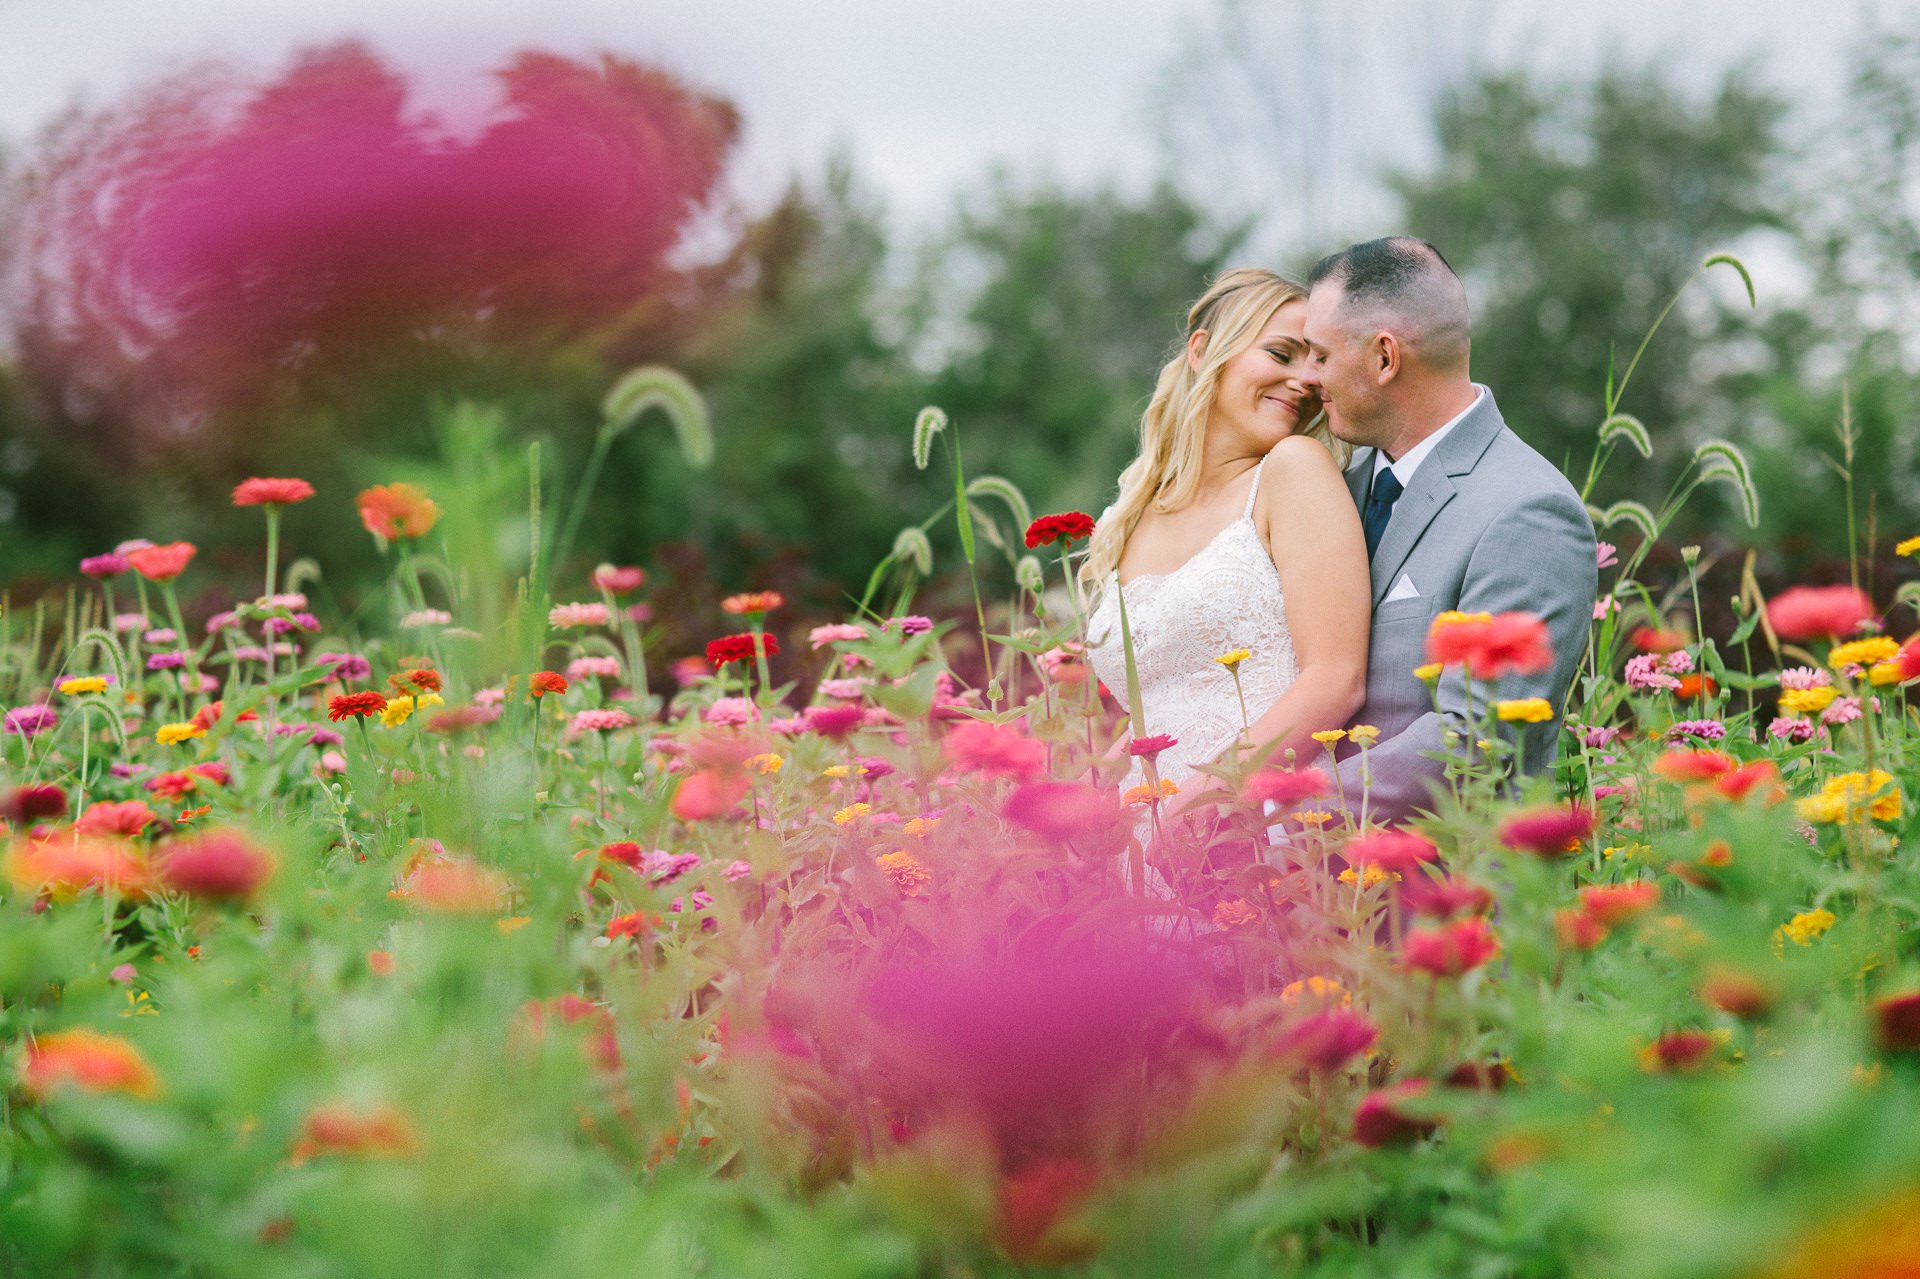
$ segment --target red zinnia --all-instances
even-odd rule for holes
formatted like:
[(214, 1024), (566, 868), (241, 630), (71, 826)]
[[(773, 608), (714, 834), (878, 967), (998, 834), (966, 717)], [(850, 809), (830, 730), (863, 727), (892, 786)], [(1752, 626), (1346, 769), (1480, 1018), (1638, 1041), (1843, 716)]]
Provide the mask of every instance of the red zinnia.
[(777, 638), (771, 634), (747, 632), (724, 636), (709, 642), (706, 648), (706, 656), (709, 664), (716, 672), (731, 662), (751, 660), (757, 651), (769, 658), (777, 656), (780, 650)]
[(1128, 755), (1152, 759), (1165, 750), (1177, 745), (1177, 739), (1168, 734), (1160, 734), (1132, 740), (1127, 746)]
[(1402, 946), (1403, 961), (1408, 968), (1427, 972), (1436, 977), (1457, 976), (1480, 966), (1495, 956), (1501, 948), (1483, 918), (1469, 915), (1436, 929), (1417, 929), (1409, 931)]
[(1920, 990), (1880, 998), (1873, 1006), (1877, 1027), (1879, 1045), (1883, 1051), (1920, 1052)]
[(1700, 673), (1691, 673), (1679, 677), (1679, 685), (1674, 691), (1674, 696), (1680, 700), (1688, 700), (1712, 696), (1718, 692), (1718, 684), (1711, 677)]
[(406, 483), (396, 483), (364, 489), (355, 500), (364, 526), (376, 536), (386, 541), (402, 538), (417, 539), (429, 532), (441, 514), (437, 506), (419, 487)]
[(1068, 545), (1091, 536), (1096, 526), (1092, 516), (1076, 511), (1040, 516), (1027, 527), (1024, 544), (1030, 549), (1050, 544)]
[(1904, 644), (1894, 660), (1898, 663), (1898, 672), (1902, 682), (1920, 677), (1920, 637), (1915, 637)]
[(328, 717), (330, 721), (338, 721), (353, 717), (361, 717), (378, 714), (386, 708), (387, 698), (378, 691), (366, 690), (360, 692), (337, 695), (330, 699)]
[(1448, 665), (1465, 665), (1476, 679), (1486, 680), (1512, 673), (1533, 674), (1545, 670), (1552, 662), (1550, 639), (1544, 620), (1526, 612), (1510, 612), (1488, 617), (1443, 614), (1436, 620), (1428, 635), (1428, 659)]
[(1292, 1024), (1282, 1031), (1273, 1048), (1275, 1055), (1297, 1059), (1309, 1068), (1327, 1071), (1337, 1069), (1354, 1056), (1370, 1048), (1378, 1037), (1377, 1027), (1362, 1014), (1346, 1009), (1334, 1009), (1311, 1014)]
[(1541, 856), (1555, 856), (1576, 851), (1580, 843), (1592, 833), (1596, 825), (1594, 811), (1577, 805), (1569, 807), (1553, 806), (1515, 814), (1502, 823), (1499, 832), (1500, 842), (1510, 848), (1534, 853)]
[(1837, 637), (1850, 634), (1876, 616), (1871, 599), (1863, 592), (1852, 586), (1810, 587), (1796, 586), (1788, 589), (1767, 604), (1767, 620), (1774, 632), (1782, 638), (1795, 641)]
[(1481, 885), (1454, 878), (1436, 879), (1421, 874), (1407, 877), (1399, 887), (1400, 899), (1407, 909), (1416, 914), (1442, 919), (1465, 913), (1484, 914), (1493, 908), (1492, 891)]
[(550, 670), (542, 670), (529, 675), (529, 696), (536, 699), (548, 693), (563, 694), (568, 691), (569, 685), (564, 675)]
[(1567, 949), (1585, 951), (1593, 949), (1606, 939), (1610, 930), (1601, 920), (1581, 910), (1573, 909), (1560, 909), (1555, 916), (1555, 930), (1561, 946)]
[(388, 677), (390, 685), (404, 692), (440, 692), (443, 688), (443, 682), (439, 673), (431, 668), (417, 667)]
[(1712, 1035), (1696, 1030), (1668, 1032), (1660, 1037), (1643, 1053), (1643, 1060), (1650, 1069), (1669, 1071), (1689, 1069), (1700, 1064), (1716, 1045)]
[(179, 576), (198, 549), (192, 544), (181, 540), (169, 544), (134, 548), (126, 552), (125, 558), (142, 577), (155, 582), (165, 582)]
[(1759, 760), (1733, 769), (1718, 776), (1713, 783), (1716, 790), (1731, 799), (1742, 799), (1757, 789), (1771, 802), (1784, 794), (1777, 766), (1771, 760)]
[(1691, 642), (1689, 634), (1681, 630), (1641, 626), (1635, 628), (1630, 637), (1631, 642), (1637, 650), (1647, 653), (1669, 653), (1686, 647)]
[(316, 490), (305, 480), (294, 478), (274, 478), (252, 477), (237, 485), (233, 491), (232, 502), (237, 507), (258, 506), (280, 507), (303, 501), (313, 496)]
[(66, 813), (68, 805), (65, 791), (60, 786), (28, 784), (16, 788), (0, 806), (0, 816), (11, 822), (24, 823), (41, 818), (58, 818)]
[(1411, 1078), (1371, 1092), (1359, 1104), (1354, 1117), (1354, 1138), (1359, 1144), (1371, 1148), (1410, 1141), (1432, 1132), (1439, 1125), (1436, 1119), (1410, 1114), (1400, 1106), (1425, 1094), (1430, 1086), (1425, 1079)]

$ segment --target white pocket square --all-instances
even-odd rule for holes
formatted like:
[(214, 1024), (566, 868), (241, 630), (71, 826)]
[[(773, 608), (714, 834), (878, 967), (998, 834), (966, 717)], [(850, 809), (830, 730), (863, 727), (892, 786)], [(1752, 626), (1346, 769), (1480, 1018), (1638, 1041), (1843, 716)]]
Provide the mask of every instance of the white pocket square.
[(1382, 602), (1393, 602), (1401, 600), (1419, 598), (1421, 594), (1408, 574), (1403, 572), (1396, 580)]

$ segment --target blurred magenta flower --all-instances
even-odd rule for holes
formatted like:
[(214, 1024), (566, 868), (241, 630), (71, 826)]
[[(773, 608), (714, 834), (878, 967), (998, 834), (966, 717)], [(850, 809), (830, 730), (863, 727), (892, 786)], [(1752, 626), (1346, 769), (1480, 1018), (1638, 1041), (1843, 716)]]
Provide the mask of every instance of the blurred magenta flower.
[[(364, 46), (350, 42), (304, 51), (272, 82), (252, 83), (230, 68), (202, 66), (65, 124), (17, 176), (6, 278), (24, 367), (54, 401), (176, 428), (249, 406), (373, 364), (404, 371), (426, 344), (534, 350), (626, 320), (666, 277), (663, 259), (716, 181), (739, 128), (734, 108), (660, 71), (607, 55), (589, 62), (528, 50), (467, 88), (446, 113), (421, 109), (406, 75)], [(150, 447), (178, 442), (150, 429)]]

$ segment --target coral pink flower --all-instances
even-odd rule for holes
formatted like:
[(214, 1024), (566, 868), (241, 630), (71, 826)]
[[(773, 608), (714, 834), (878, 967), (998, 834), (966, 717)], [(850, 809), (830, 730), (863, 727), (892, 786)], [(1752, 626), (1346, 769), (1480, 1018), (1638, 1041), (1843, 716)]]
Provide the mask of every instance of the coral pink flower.
[(727, 596), (721, 602), (721, 609), (730, 614), (748, 616), (772, 611), (784, 605), (786, 599), (779, 592), (769, 590)]
[(830, 624), (812, 628), (809, 633), (809, 642), (811, 649), (816, 650), (836, 642), (865, 640), (869, 637), (865, 628), (854, 624)]
[(604, 563), (596, 567), (592, 575), (593, 584), (598, 588), (614, 595), (627, 594), (639, 589), (646, 582), (646, 573), (642, 568), (633, 566), (620, 566)]
[(120, 802), (103, 802), (92, 805), (75, 824), (75, 831), (84, 835), (116, 835), (128, 837), (138, 836), (150, 825), (159, 821), (158, 816), (142, 801), (132, 800)]
[(1593, 885), (1580, 889), (1581, 910), (1608, 928), (1618, 926), (1652, 909), (1660, 900), (1660, 887), (1651, 881), (1638, 881), (1633, 883), (1617, 885)]
[(1654, 761), (1653, 768), (1656, 773), (1669, 781), (1686, 782), (1710, 780), (1732, 770), (1737, 764), (1731, 757), (1721, 752), (1708, 750), (1670, 750)]
[(151, 545), (137, 548), (128, 552), (125, 558), (142, 577), (154, 582), (167, 582), (179, 576), (198, 550), (193, 544), (181, 540), (163, 545)]
[(947, 735), (943, 744), (948, 758), (959, 768), (1025, 780), (1044, 772), (1048, 763), (1048, 750), (1046, 744), (1028, 737), (1013, 723), (995, 724), (969, 719), (956, 725)]
[(383, 541), (420, 538), (430, 531), (439, 517), (439, 507), (419, 488), (407, 482), (369, 487), (357, 495), (356, 503), (364, 528)]
[(1494, 679), (1511, 673), (1532, 674), (1546, 669), (1553, 661), (1549, 635), (1543, 619), (1525, 612), (1509, 612), (1490, 617), (1443, 614), (1435, 620), (1428, 637), (1428, 660), (1450, 665), (1465, 665), (1476, 679)]
[(138, 1050), (125, 1039), (81, 1027), (38, 1035), (29, 1046), (23, 1074), (23, 1085), (30, 1094), (45, 1099), (64, 1085), (95, 1093), (118, 1092), (145, 1099), (159, 1095), (159, 1078)]
[(355, 1108), (345, 1103), (330, 1103), (313, 1109), (306, 1117), (289, 1154), (290, 1161), (297, 1166), (319, 1155), (344, 1155), (360, 1157), (406, 1157), (417, 1153), (420, 1143), (414, 1128), (403, 1113), (391, 1106), (379, 1106), (368, 1109)]
[(567, 730), (567, 735), (571, 738), (590, 733), (606, 733), (634, 726), (640, 721), (626, 711), (617, 709), (580, 710), (572, 719)]
[(1835, 638), (1851, 634), (1876, 617), (1872, 602), (1865, 593), (1851, 586), (1812, 587), (1796, 586), (1788, 589), (1767, 604), (1767, 619), (1770, 626), (1781, 638), (1797, 642), (1823, 638)]
[(431, 910), (452, 914), (486, 913), (502, 909), (513, 886), (502, 872), (464, 857), (438, 857), (416, 863), (393, 896), (412, 900)]
[(1362, 1146), (1373, 1148), (1409, 1142), (1433, 1132), (1439, 1125), (1439, 1120), (1409, 1111), (1406, 1105), (1427, 1094), (1430, 1086), (1424, 1078), (1410, 1078), (1370, 1092), (1361, 1101), (1354, 1115), (1354, 1138)]
[(562, 628), (605, 626), (611, 624), (612, 614), (604, 602), (586, 602), (557, 604), (550, 609), (548, 620), (551, 626)]
[(685, 822), (704, 821), (719, 817), (732, 810), (750, 787), (750, 780), (740, 771), (708, 768), (692, 772), (675, 791), (670, 807), (674, 816)]
[(1378, 1031), (1372, 1022), (1362, 1014), (1346, 1009), (1334, 1009), (1310, 1014), (1284, 1028), (1272, 1046), (1275, 1055), (1295, 1059), (1311, 1069), (1326, 1071), (1336, 1070), (1357, 1054), (1365, 1051), (1377, 1041)]
[(315, 490), (307, 481), (295, 478), (272, 478), (252, 477), (237, 485), (233, 491), (232, 502), (236, 507), (257, 506), (281, 507), (303, 501), (314, 496)]
[(5, 877), (13, 886), (27, 894), (66, 898), (88, 891), (110, 891), (129, 898), (145, 898), (151, 886), (151, 869), (142, 857), (122, 841), (108, 838), (54, 839), (16, 843), (6, 854), (4, 865)]
[(167, 889), (193, 896), (215, 899), (245, 899), (257, 891), (275, 872), (275, 859), (233, 831), (210, 831), (171, 847), (157, 862), (158, 881)]
[(1483, 918), (1471, 914), (1435, 929), (1415, 929), (1408, 932), (1402, 947), (1403, 961), (1408, 968), (1427, 972), (1436, 977), (1457, 976), (1480, 966), (1499, 953), (1499, 945)]
[(1382, 831), (1355, 837), (1348, 841), (1341, 851), (1347, 861), (1356, 866), (1377, 866), (1383, 871), (1405, 875), (1414, 872), (1422, 864), (1435, 861), (1439, 855), (1437, 847), (1424, 838), (1409, 832), (1395, 831)]
[(1242, 790), (1241, 802), (1251, 808), (1258, 808), (1270, 802), (1282, 809), (1291, 809), (1301, 803), (1330, 793), (1331, 786), (1326, 773), (1314, 768), (1297, 770), (1269, 768), (1260, 771), (1248, 779)]
[(1544, 856), (1557, 856), (1576, 851), (1581, 841), (1591, 835), (1597, 824), (1593, 810), (1576, 804), (1570, 807), (1550, 806), (1511, 815), (1499, 827), (1499, 840), (1508, 847)]
[(1584, 951), (1593, 949), (1606, 939), (1609, 933), (1608, 926), (1600, 919), (1582, 910), (1562, 909), (1555, 914), (1555, 931), (1560, 944), (1564, 949)]
[(1081, 783), (1047, 781), (1022, 786), (1009, 796), (1002, 810), (1006, 819), (1051, 840), (1060, 841), (1095, 838), (1108, 833), (1121, 814), (1121, 808), (1110, 793)]

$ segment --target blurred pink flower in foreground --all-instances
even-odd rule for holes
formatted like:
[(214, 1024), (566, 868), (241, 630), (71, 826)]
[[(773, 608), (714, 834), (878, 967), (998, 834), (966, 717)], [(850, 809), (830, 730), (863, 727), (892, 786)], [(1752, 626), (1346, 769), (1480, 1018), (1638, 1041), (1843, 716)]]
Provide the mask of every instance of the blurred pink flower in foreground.
[(44, 393), (88, 417), (121, 414), (176, 428), (253, 405), (315, 375), (380, 365), (404, 371), (423, 343), (489, 342), (529, 350), (621, 320), (666, 277), (662, 259), (714, 185), (739, 127), (733, 107), (652, 69), (606, 55), (591, 63), (528, 50), (468, 88), (444, 115), (421, 109), (405, 75), (359, 44), (305, 50), (276, 80), (258, 85), (219, 65), (197, 67), (100, 113), (72, 118), (19, 173), (6, 279), (25, 368)]

